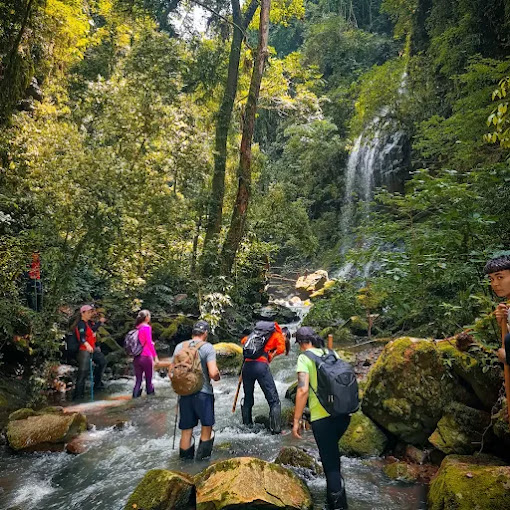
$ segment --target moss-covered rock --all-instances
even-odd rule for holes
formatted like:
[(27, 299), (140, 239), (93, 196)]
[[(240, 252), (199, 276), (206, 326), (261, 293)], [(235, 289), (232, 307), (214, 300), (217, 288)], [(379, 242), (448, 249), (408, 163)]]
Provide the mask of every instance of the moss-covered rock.
[(30, 408), (22, 408), (15, 411), (9, 415), (8, 420), (10, 421), (23, 420), (29, 417), (29, 416), (33, 416), (37, 415), (36, 411)]
[(238, 374), (243, 362), (243, 350), (241, 346), (234, 343), (223, 342), (212, 345), (216, 352), (216, 357), (218, 368), (221, 374)]
[(238, 457), (215, 463), (202, 472), (195, 476), (196, 496), (196, 510), (216, 510), (240, 508), (255, 508), (295, 510), (311, 510), (313, 505), (310, 493), (305, 484), (291, 471), (279, 465), (250, 457)]
[(142, 480), (128, 499), (125, 510), (186, 510), (194, 508), (194, 483), (192, 477), (184, 473), (160, 469), (156, 469), (148, 471)]
[(297, 380), (290, 385), (286, 391), (285, 396), (285, 398), (290, 400), (295, 404), (297, 389)]
[(267, 305), (255, 305), (253, 308), (253, 316), (255, 320), (274, 321), (278, 322), (280, 324), (285, 324), (297, 321), (299, 317), (296, 312), (285, 306), (274, 303), (271, 303)]
[[(437, 448), (447, 454), (455, 454), (469, 455), (479, 450), (482, 437), (484, 433), (491, 421), (490, 415), (486, 412), (471, 408), (459, 403), (454, 403), (445, 408), (445, 413), (439, 421), (435, 430), (429, 438), (429, 442)], [(490, 441), (490, 436), (486, 435), (483, 442), (486, 446)]]
[(306, 276), (299, 277), (296, 282), (295, 288), (299, 296), (303, 299), (305, 299), (315, 292), (316, 292), (324, 288), (325, 285), (328, 280), (328, 273), (323, 270), (318, 270)]
[(396, 461), (398, 462), (393, 462), (384, 466), (383, 470), (386, 475), (394, 480), (410, 482), (414, 482), (418, 480), (419, 476), (415, 465), (406, 462), (400, 461)]
[(308, 469), (313, 475), (320, 475), (324, 473), (322, 466), (316, 459), (305, 450), (297, 447), (282, 447), (274, 462), (277, 464), (293, 467)]
[(338, 349), (337, 348), (336, 352), (341, 359), (350, 364), (354, 366), (356, 362), (356, 355), (352, 352), (346, 350)]
[(456, 400), (469, 404), (477, 397), (469, 393), (449, 370), (434, 341), (404, 337), (387, 344), (369, 373), (362, 404), (363, 412), (373, 420), (403, 441), (413, 444), (424, 444), (435, 428), (446, 406)]
[(281, 419), (282, 427), (288, 427), (292, 428), (294, 415), (295, 407), (296, 406), (291, 406), (293, 407), (286, 407), (281, 410)]
[(506, 457), (510, 457), (510, 424), (508, 420), (508, 413), (506, 403), (504, 400), (502, 409), (498, 413), (492, 417), (493, 421), (493, 431), (494, 435), (499, 439), (498, 443), (500, 447), (500, 451), (504, 451), (504, 453), (498, 453), (499, 455), (503, 455)]
[(388, 443), (388, 439), (385, 433), (369, 418), (360, 411), (352, 415), (351, 422), (347, 430), (340, 440), (339, 443), (340, 450), (343, 455), (357, 457), (380, 456), (384, 451)]
[(31, 416), (21, 419), (17, 419), (9, 422), (7, 428), (7, 439), (10, 447), (15, 450), (20, 451), (42, 451), (59, 449), (63, 449), (64, 445), (80, 433), (86, 430), (87, 426), (87, 421), (85, 416), (80, 413), (58, 414), (54, 413)]
[(162, 330), (158, 330), (159, 334), (158, 339), (174, 345), (183, 340), (191, 338), (191, 332), (195, 319), (182, 315), (181, 315), (173, 319), (169, 320)]
[(476, 456), (468, 456), (452, 455), (445, 458), (436, 477), (431, 484), (428, 499), (428, 510), (507, 510), (510, 506), (510, 466), (505, 466), (503, 462), (496, 458), (484, 455)]

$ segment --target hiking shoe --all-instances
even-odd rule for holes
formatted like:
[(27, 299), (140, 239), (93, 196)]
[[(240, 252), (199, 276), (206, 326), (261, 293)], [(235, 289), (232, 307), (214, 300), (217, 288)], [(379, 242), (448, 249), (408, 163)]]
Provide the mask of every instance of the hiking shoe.
[(192, 437), (192, 442), (191, 446), (187, 449), (183, 450), (184, 449), (179, 448), (179, 455), (180, 459), (185, 460), (192, 460), (194, 459), (195, 451), (195, 444), (194, 437)]
[(196, 460), (202, 460), (210, 457), (212, 453), (213, 445), (215, 436), (213, 430), (211, 438), (209, 440), (205, 441), (200, 440), (196, 456)]

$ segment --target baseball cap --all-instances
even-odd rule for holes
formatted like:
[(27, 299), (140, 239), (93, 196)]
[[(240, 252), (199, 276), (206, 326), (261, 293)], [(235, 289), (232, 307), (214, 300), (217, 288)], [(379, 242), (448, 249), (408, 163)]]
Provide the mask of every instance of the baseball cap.
[(80, 307), (80, 313), (83, 313), (87, 311), (95, 309), (93, 307), (93, 306), (87, 304)]
[(317, 336), (313, 328), (305, 326), (299, 328), (296, 332), (296, 343), (306, 343), (311, 342), (313, 341), (311, 340)]
[(210, 331), (210, 327), (208, 322), (204, 320), (200, 320), (194, 324), (193, 328), (193, 332), (198, 332), (203, 333), (208, 332)]

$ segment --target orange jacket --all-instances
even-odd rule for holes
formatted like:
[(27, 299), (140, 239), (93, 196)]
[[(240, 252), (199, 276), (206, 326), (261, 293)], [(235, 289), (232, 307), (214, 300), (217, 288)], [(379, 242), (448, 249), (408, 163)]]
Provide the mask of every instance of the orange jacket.
[[(274, 357), (284, 353), (286, 351), (285, 344), (285, 338), (283, 334), (280, 326), (275, 321), (275, 330), (272, 334), (264, 348), (264, 352), (266, 352), (268, 357), (262, 356), (256, 359), (245, 359), (246, 362), (250, 362), (254, 361), (261, 362), (270, 363)], [(241, 341), (241, 344), (245, 345), (244, 344), (247, 340), (248, 336), (244, 336)]]

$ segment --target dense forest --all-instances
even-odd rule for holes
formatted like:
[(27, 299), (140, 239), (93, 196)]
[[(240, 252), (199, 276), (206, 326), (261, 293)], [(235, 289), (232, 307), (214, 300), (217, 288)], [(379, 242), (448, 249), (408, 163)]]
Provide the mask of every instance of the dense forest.
[[(245, 2), (149, 0), (1, 0), (0, 9), (0, 355), (19, 370), (37, 360), (58, 357), (70, 317), (78, 304), (92, 301), (103, 308), (118, 339), (127, 331), (124, 325), (140, 307), (152, 309), (156, 322), (179, 313), (207, 317), (217, 327), (216, 338), (235, 337), (250, 319), (250, 306), (267, 299), (264, 289), (268, 272), (287, 273), (322, 267), (338, 280), (313, 308), (308, 320), (343, 337), (367, 328), (365, 316), (377, 315), (374, 333), (388, 336), (402, 332), (438, 338), (469, 327), (485, 342), (498, 342), (490, 314), (493, 304), (481, 272), (485, 260), (510, 249), (510, 117), (507, 94), (510, 88), (510, 4), (504, 0), (269, 0)], [(353, 152), (380, 145), (385, 133), (399, 134), (401, 157), (389, 184), (381, 176), (376, 193), (363, 198), (348, 188), (348, 171)], [(29, 276), (32, 257), (41, 257), (41, 288)], [(361, 317), (355, 325), (343, 325), (352, 316)]]

